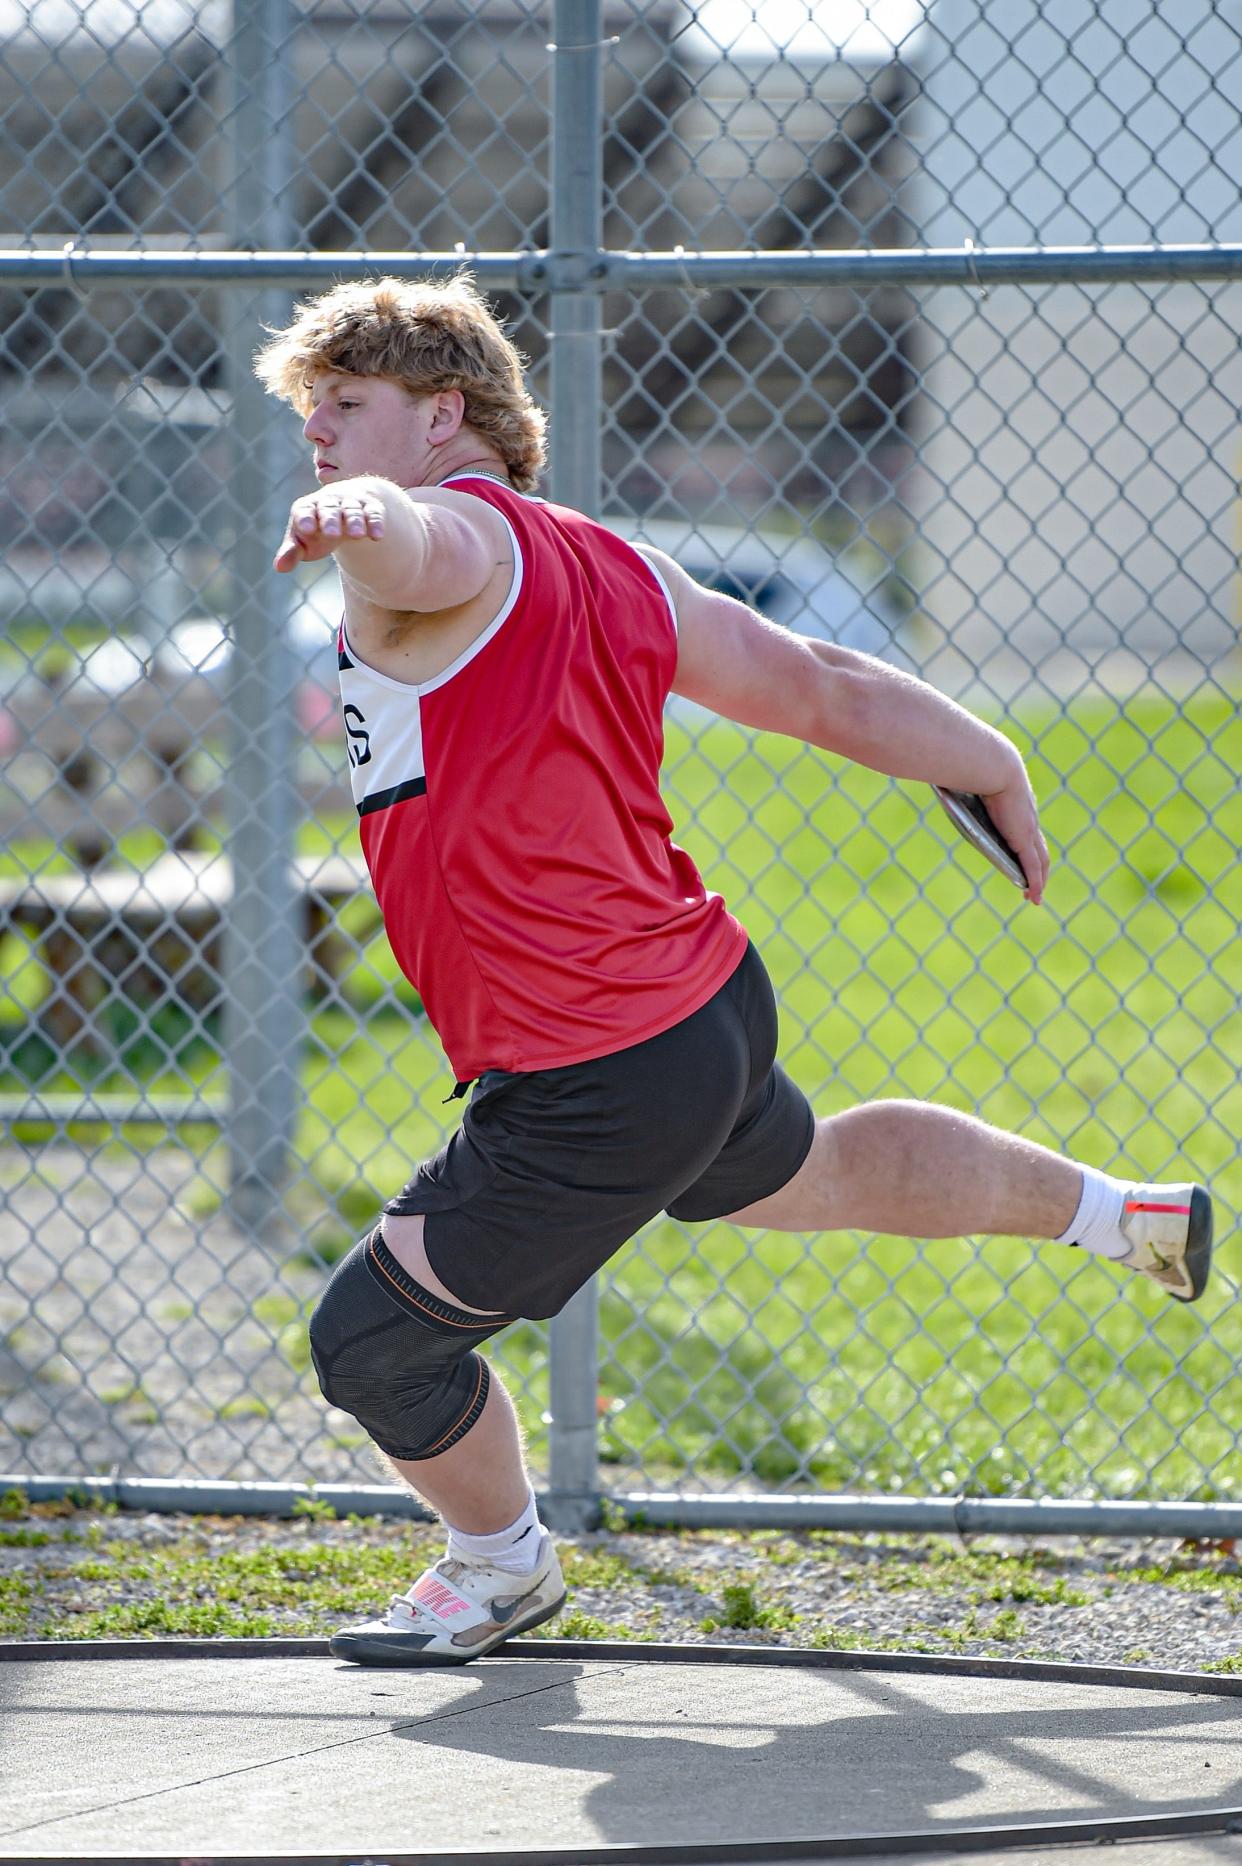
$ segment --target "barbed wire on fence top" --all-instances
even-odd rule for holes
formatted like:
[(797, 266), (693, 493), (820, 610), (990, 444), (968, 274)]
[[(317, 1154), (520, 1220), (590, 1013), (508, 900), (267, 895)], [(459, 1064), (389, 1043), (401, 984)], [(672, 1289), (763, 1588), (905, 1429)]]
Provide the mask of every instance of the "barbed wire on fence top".
[[(793, 10), (785, 38), (749, 5), (604, 7), (601, 248), (558, 254), (549, 236), (553, 12), (530, 1), (469, 12), (341, 4), (258, 8), (272, 57), (239, 74), (227, 6), (38, 3), (0, 8), (0, 69), (12, 83), (0, 144), (0, 367), (5, 373), (0, 579), (9, 622), (1, 655), (0, 1102), (6, 1113), (0, 1367), (10, 1462), (33, 1469), (332, 1480), (375, 1475), (353, 1421), (323, 1412), (309, 1367), (304, 1325), (326, 1269), (445, 1131), (445, 1064), (380, 932), (357, 852), (335, 695), (333, 579), (308, 578), (288, 612), (272, 677), (289, 734), (280, 876), (296, 939), (278, 1110), (288, 1148), (259, 1231), (233, 1200), (230, 928), (245, 871), (236, 805), (237, 542), (256, 519), (234, 491), (238, 344), (260, 341), (261, 289), (317, 289), (304, 273), (475, 264), (549, 399), (549, 293), (602, 294), (602, 513), (791, 627), (878, 653), (969, 699), (1029, 748), (1062, 876), (1055, 928), (1017, 925), (905, 790), (672, 705), (665, 774), (681, 837), (758, 938), (781, 989), (785, 1060), (825, 1110), (875, 1095), (923, 1095), (969, 1108), (1104, 1165), (1208, 1177), (1236, 1209), (1238, 915), (1236, 465), (1239, 128), (1229, 100), (1242, 37), (1207, 1), (1136, 26), (1120, 3), (1012, 8), (1003, 40), (976, 0), (882, 10)], [(1226, 1311), (1167, 1317), (1099, 1271), (1006, 1242), (985, 1247), (692, 1232), (654, 1224), (619, 1258), (602, 1291), (598, 1409), (604, 1471), (634, 1488), (778, 1487), (1002, 1494), (1227, 1495), (1238, 1439), (1220, 1402), (1237, 1356)], [(288, 260), (241, 251), (228, 190), (237, 98), (286, 143)], [(499, 1343), (539, 1459), (549, 1410), (545, 1331), (527, 1323)]]

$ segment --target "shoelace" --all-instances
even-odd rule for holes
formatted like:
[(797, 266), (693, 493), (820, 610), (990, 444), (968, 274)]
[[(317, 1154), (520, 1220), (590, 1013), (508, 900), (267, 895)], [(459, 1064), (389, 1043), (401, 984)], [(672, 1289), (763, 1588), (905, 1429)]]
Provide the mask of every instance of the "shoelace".
[(401, 1619), (407, 1617), (412, 1619), (425, 1618), (430, 1618), (419, 1603), (408, 1595), (399, 1595), (391, 1598), (388, 1618), (392, 1618), (395, 1611)]

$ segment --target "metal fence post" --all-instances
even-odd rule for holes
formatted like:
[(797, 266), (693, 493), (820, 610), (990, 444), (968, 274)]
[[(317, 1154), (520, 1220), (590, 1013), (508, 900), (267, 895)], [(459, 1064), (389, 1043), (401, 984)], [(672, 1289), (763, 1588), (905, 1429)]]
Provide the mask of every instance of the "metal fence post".
[[(288, 297), (279, 291), (225, 293), (226, 355), (232, 398), (232, 658), (230, 796), (228, 846), (234, 876), (225, 965), (225, 1045), (230, 1085), (229, 1140), (231, 1205), (236, 1221), (252, 1231), (268, 1223), (280, 1209), (297, 1106), (302, 962), (291, 872), (294, 825), (294, 672), (287, 625), (294, 589), (270, 567), (288, 505), (291, 452), (287, 413), (278, 412), (255, 377), (250, 363), (264, 323), (279, 323), (287, 313)], [(235, 0), (228, 51), (230, 176), (228, 197), (234, 241), (238, 247), (284, 247), (292, 244), (288, 214), (292, 89), (288, 55), (292, 26), (290, 0)]]
[[(552, 249), (558, 254), (593, 255), (599, 251), (602, 231), (602, 101), (600, 0), (555, 0), (551, 208)], [(590, 1526), (597, 1493), (596, 1410), (598, 1289), (594, 1278), (550, 1324), (549, 1490), (543, 1511), (553, 1527), (571, 1534)], [(592, 513), (598, 509), (600, 480), (601, 306), (594, 289), (559, 290), (550, 293), (550, 490), (552, 498)]]

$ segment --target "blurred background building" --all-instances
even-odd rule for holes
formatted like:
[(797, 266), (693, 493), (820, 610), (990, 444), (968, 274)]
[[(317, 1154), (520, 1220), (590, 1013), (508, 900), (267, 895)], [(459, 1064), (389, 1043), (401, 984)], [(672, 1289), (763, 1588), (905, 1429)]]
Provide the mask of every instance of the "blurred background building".
[[(1194, 284), (1115, 292), (1105, 316), (1090, 289), (998, 290), (973, 305), (961, 291), (662, 291), (605, 305), (604, 510), (808, 532), (833, 550), (865, 543), (895, 630), (904, 610), (923, 620), (904, 645), (942, 684), (1013, 679), (1012, 644), (1071, 679), (1114, 649), (1138, 663), (1215, 660), (1234, 647), (1233, 524), (1242, 369), (1232, 329)], [(1239, 237), (1238, 27), (1213, 0), (1188, 0), (1175, 19), (1136, 0), (1016, 0), (1002, 21), (979, 0), (822, 7), (655, 1), (606, 9), (604, 244), (618, 248), (720, 250), (1217, 241)], [(8, 602), (23, 588), (43, 607), (123, 588), (157, 634), (199, 608), (229, 531), (218, 424), (228, 405), (219, 294), (163, 287), (148, 293), (0, 292), (6, 437), (0, 504)], [(548, 243), (548, 29), (527, 5), (369, 5), (313, 0), (288, 7), (280, 121), (288, 183), (275, 207), (291, 248), (515, 251)], [(0, 57), (15, 100), (0, 124), (0, 238), (9, 243), (203, 249), (227, 244), (230, 7), (168, 0), (46, 0), (34, 6), (0, 5)], [(547, 356), (540, 304), (503, 300), (542, 384)]]

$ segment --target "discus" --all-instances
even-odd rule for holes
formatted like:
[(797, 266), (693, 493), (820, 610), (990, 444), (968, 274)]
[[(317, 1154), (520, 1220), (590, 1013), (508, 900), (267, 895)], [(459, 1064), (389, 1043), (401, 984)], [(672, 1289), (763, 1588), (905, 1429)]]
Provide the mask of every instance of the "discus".
[(952, 790), (933, 784), (933, 790), (959, 833), (1018, 888), (1025, 891), (1028, 884), (1024, 871), (1015, 852), (995, 826), (981, 797), (977, 794)]

